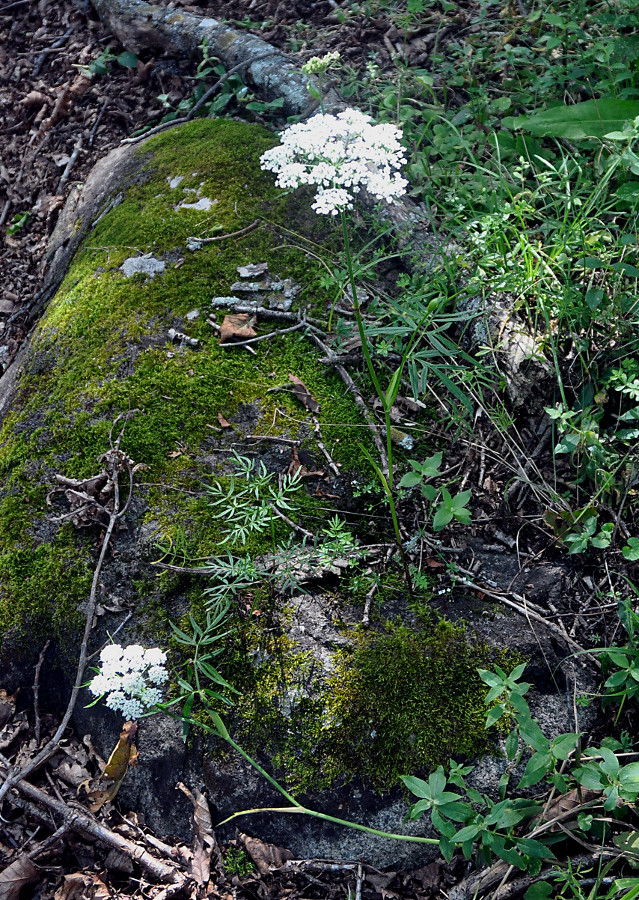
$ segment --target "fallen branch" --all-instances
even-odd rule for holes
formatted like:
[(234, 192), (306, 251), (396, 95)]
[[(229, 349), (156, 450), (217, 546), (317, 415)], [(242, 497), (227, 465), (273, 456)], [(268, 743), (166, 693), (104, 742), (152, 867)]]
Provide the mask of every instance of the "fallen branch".
[[(101, 19), (105, 21), (125, 47), (137, 55), (149, 48), (159, 49), (180, 57), (197, 57), (205, 40), (210, 54), (216, 56), (228, 71), (238, 66), (247, 69), (247, 76), (261, 98), (267, 100), (284, 99), (283, 115), (307, 115), (315, 108), (316, 102), (310, 96), (306, 86), (310, 79), (302, 73), (286, 54), (256, 36), (236, 30), (208, 16), (199, 16), (182, 9), (165, 8), (139, 0), (93, 0), (93, 4)], [(334, 91), (330, 101), (334, 104), (340, 102)]]
[[(43, 807), (62, 820), (62, 826), (83, 836), (97, 840), (106, 846), (125, 854), (140, 865), (155, 881), (179, 884), (184, 888), (189, 879), (174, 867), (164, 863), (133, 842), (112, 831), (92, 817), (85, 811), (76, 807), (72, 807), (52, 797), (48, 793), (25, 781), (15, 782), (8, 788), (8, 777), (3, 787), (22, 796), (9, 796), (9, 802), (30, 814), (40, 814)], [(0, 762), (10, 770), (10, 762), (0, 754)]]

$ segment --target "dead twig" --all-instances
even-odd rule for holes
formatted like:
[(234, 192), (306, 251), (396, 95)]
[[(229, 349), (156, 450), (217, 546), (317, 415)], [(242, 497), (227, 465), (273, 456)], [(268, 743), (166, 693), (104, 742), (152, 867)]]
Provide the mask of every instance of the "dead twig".
[(305, 537), (305, 538), (313, 540), (315, 536), (310, 532), (295, 523), (280, 510), (275, 504), (271, 504), (271, 511), (274, 513), (294, 530)]
[(245, 60), (233, 66), (222, 75), (215, 84), (211, 86), (192, 108), (187, 115), (167, 122), (162, 122), (142, 134), (122, 140), (120, 145), (136, 143), (174, 127), (184, 124), (193, 119), (202, 107), (231, 76), (254, 63), (279, 53), (274, 47), (273, 50)]
[(313, 416), (314, 428), (316, 436), (316, 441), (318, 448), (325, 457), (332, 472), (339, 478), (341, 477), (341, 473), (337, 465), (332, 458), (323, 442), (319, 421), (318, 421), (317, 417)]
[(36, 58), (31, 78), (36, 78), (39, 74), (41, 69), (49, 54), (58, 50), (66, 43), (68, 39), (74, 32), (74, 28), (70, 27), (62, 36), (53, 42), (49, 48), (47, 48), (40, 52)]
[(242, 341), (231, 341), (218, 344), (222, 348), (226, 349), (236, 347), (247, 347), (257, 342), (261, 341), (299, 330), (305, 327), (306, 323), (303, 321), (291, 327), (272, 332)]
[(35, 743), (37, 747), (40, 743), (41, 729), (41, 723), (39, 705), (39, 690), (41, 669), (43, 664), (46, 652), (51, 642), (48, 638), (41, 651), (35, 670), (33, 689), (35, 728)]
[(88, 141), (89, 147), (92, 147), (99, 127), (109, 102), (109, 98), (107, 96), (104, 100), (90, 134)]
[[(185, 888), (188, 878), (174, 867), (168, 865), (154, 857), (140, 846), (116, 833), (97, 821), (81, 808), (73, 807), (52, 797), (48, 793), (25, 781), (16, 781), (6, 790), (11, 790), (10, 802), (29, 813), (33, 813), (40, 817), (43, 808), (62, 819), (62, 824), (65, 830), (71, 830), (85, 837), (92, 838), (111, 848), (123, 853), (138, 864), (157, 881), (180, 884), (181, 888)], [(0, 755), (0, 761), (9, 772), (12, 767), (6, 757)], [(8, 785), (9, 777), (4, 781), (3, 788)], [(21, 797), (13, 796), (14, 792), (18, 793)]]
[(57, 187), (56, 194), (60, 194), (63, 188), (69, 179), (72, 170), (82, 149), (82, 137), (81, 135), (76, 143), (63, 172)]
[(299, 446), (301, 442), (298, 440), (289, 439), (277, 436), (265, 435), (250, 434), (246, 436), (246, 440), (261, 440), (277, 442), (293, 446)]
[(256, 218), (253, 222), (241, 229), (234, 232), (216, 236), (208, 237), (199, 237), (191, 236), (187, 238), (187, 241), (199, 244), (205, 244), (230, 239), (236, 237), (242, 236), (252, 231), (258, 227), (260, 223), (260, 219)]

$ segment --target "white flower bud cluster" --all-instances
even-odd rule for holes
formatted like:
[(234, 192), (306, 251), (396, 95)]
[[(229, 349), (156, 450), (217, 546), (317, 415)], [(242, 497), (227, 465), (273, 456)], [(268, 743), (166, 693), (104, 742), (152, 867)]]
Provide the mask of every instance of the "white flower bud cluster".
[(405, 162), (404, 150), (400, 142), (403, 133), (392, 124), (372, 125), (370, 117), (355, 109), (347, 109), (336, 116), (320, 113), (303, 123), (294, 124), (282, 133), (280, 145), (265, 152), (260, 159), (262, 169), (277, 173), (276, 184), (283, 188), (296, 188), (302, 184), (316, 185), (318, 189), (312, 207), (318, 214), (333, 215), (352, 206), (354, 196), (364, 187), (375, 197), (390, 202), (405, 193), (408, 182), (398, 171)]
[(94, 696), (101, 697), (106, 695), (106, 705), (113, 710), (122, 712), (126, 719), (134, 720), (161, 701), (162, 693), (158, 686), (164, 684), (168, 679), (168, 673), (165, 667), (166, 653), (158, 648), (145, 649), (141, 646), (133, 644), (124, 648), (117, 644), (110, 644), (100, 652), (100, 671), (87, 686)]
[(323, 57), (312, 57), (301, 67), (303, 73), (307, 75), (322, 74), (326, 72), (332, 63), (340, 59), (340, 51), (332, 51), (334, 52), (329, 52)]

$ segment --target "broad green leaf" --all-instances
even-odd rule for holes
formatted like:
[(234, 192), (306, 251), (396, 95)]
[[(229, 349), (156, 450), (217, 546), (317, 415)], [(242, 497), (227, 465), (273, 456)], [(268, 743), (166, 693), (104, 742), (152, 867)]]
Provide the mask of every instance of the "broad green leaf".
[(490, 728), (504, 715), (505, 711), (505, 707), (501, 704), (499, 704), (489, 710), (487, 714), (485, 726), (486, 730)]
[(399, 487), (404, 488), (411, 488), (419, 484), (422, 480), (422, 476), (416, 472), (409, 472), (403, 475), (399, 483)]
[(514, 127), (522, 129), (536, 135), (562, 138), (571, 140), (594, 139), (603, 139), (607, 133), (623, 130), (623, 124), (639, 115), (639, 101), (631, 100), (619, 100), (614, 97), (606, 97), (596, 100), (589, 100), (568, 106), (564, 105), (545, 110), (528, 116), (521, 116), (514, 119)]
[[(441, 834), (448, 838), (454, 837), (455, 831), (455, 827), (451, 822), (444, 820), (436, 808), (432, 810), (431, 817), (431, 821), (434, 828)], [(459, 821), (463, 821), (466, 819), (459, 819)]]
[(574, 770), (572, 774), (579, 784), (588, 789), (593, 790), (601, 790), (603, 786), (602, 781), (602, 776), (593, 765), (587, 765)]
[[(444, 791), (446, 784), (446, 777), (442, 765), (429, 776), (428, 783), (430, 788), (431, 796), (436, 800)], [(456, 800), (458, 795), (453, 795)]]
[(437, 494), (437, 491), (434, 486), (429, 484), (422, 485), (422, 494), (429, 502), (433, 502), (436, 498)]
[(542, 859), (555, 858), (554, 854), (545, 844), (540, 841), (528, 838), (517, 838), (517, 847), (527, 856), (533, 858)]
[(451, 507), (454, 509), (459, 510), (466, 506), (470, 499), (472, 491), (469, 489), (458, 494), (452, 499), (451, 503)]
[(136, 69), (138, 64), (138, 59), (136, 55), (130, 51), (125, 51), (117, 56), (117, 61), (121, 66), (129, 68)]
[(469, 825), (459, 831), (455, 835), (454, 839), (456, 843), (464, 843), (467, 841), (472, 841), (477, 837), (482, 827), (478, 825)]
[(524, 900), (548, 900), (551, 896), (553, 892), (553, 887), (547, 882), (543, 881), (539, 881), (529, 887), (524, 895)]
[(627, 544), (622, 549), (622, 554), (625, 559), (632, 562), (639, 560), (639, 539), (635, 537), (630, 537)]
[(414, 820), (418, 818), (426, 811), (432, 807), (431, 801), (428, 799), (421, 799), (410, 807), (408, 815), (409, 819)]
[(416, 796), (422, 798), (431, 799), (431, 791), (429, 785), (423, 780), (414, 776), (401, 776), (401, 779), (410, 792)]
[(631, 786), (639, 789), (639, 762), (634, 762), (622, 767), (618, 774), (623, 787), (626, 789)]
[[(456, 822), (466, 822), (473, 814), (473, 809), (468, 803), (461, 801), (457, 802), (452, 802), (443, 804), (438, 808), (442, 815)], [(433, 812), (433, 817), (437, 811), (436, 808)]]
[(481, 678), (485, 683), (491, 687), (495, 687), (502, 684), (503, 679), (498, 675), (488, 670), (483, 669), (479, 668), (477, 671)]
[(485, 826), (494, 825), (501, 829), (509, 829), (518, 824), (526, 818), (528, 813), (526, 809), (521, 810), (514, 807), (512, 800), (504, 800), (494, 805), (492, 809), (485, 818)]
[(505, 747), (506, 754), (509, 761), (512, 761), (516, 755), (519, 744), (519, 739), (517, 730), (513, 729), (506, 740)]
[(522, 675), (525, 670), (527, 663), (521, 663), (514, 668), (510, 674), (509, 679), (512, 681), (517, 681)]
[(453, 517), (453, 513), (443, 502), (438, 508), (433, 519), (433, 531), (440, 531), (452, 521)]
[(571, 752), (575, 749), (579, 735), (576, 733), (568, 733), (560, 735), (553, 740), (551, 746), (551, 750), (554, 757), (559, 760), (567, 760)]
[(549, 748), (549, 742), (541, 730), (538, 724), (531, 718), (527, 718), (520, 721), (520, 734), (522, 738), (533, 750), (541, 752), (547, 752)]
[(549, 753), (542, 752), (535, 752), (528, 761), (524, 774), (518, 785), (518, 789), (533, 786), (543, 779), (552, 766), (552, 761)]

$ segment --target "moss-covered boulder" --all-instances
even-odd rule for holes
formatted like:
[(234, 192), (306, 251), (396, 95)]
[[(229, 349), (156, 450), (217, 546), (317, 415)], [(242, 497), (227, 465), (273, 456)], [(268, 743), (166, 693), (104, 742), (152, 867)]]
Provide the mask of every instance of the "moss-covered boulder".
[[(388, 517), (378, 496), (367, 510), (353, 494), (374, 477), (365, 456), (374, 446), (353, 398), (292, 316), (298, 311), (321, 319), (333, 297), (324, 284), (336, 234), (315, 216), (303, 194), (283, 196), (258, 166), (259, 155), (275, 142), (270, 132), (231, 119), (191, 123), (106, 158), (79, 198), (67, 206), (51, 255), (50, 285), (65, 272), (18, 365), (0, 380), (0, 623), (4, 687), (32, 683), (30, 666), (47, 637), (53, 639), (45, 688), (69, 682), (104, 522), (88, 513), (65, 488), (97, 474), (115, 421), (127, 417), (121, 448), (141, 469), (101, 576), (94, 649), (117, 629), (117, 641), (169, 647), (178, 669), (186, 654), (169, 621), (188, 632), (193, 620), (203, 626), (213, 595), (205, 592), (237, 577), (246, 585), (234, 592), (215, 664), (238, 692), (224, 714), (236, 738), (291, 789), (304, 793), (318, 809), (388, 830), (401, 830), (406, 801), (398, 787), (400, 774), (432, 768), (452, 756), (471, 759), (491, 748), (483, 728), (485, 692), (475, 670), (499, 657), (505, 663), (536, 652), (533, 636), (502, 628), (502, 650), (490, 638), (493, 626), (478, 629), (449, 621), (430, 605), (428, 589), (410, 602), (393, 570), (382, 576), (374, 601), (373, 628), (361, 627), (363, 605), (386, 549)], [(205, 781), (220, 819), (243, 807), (282, 805), (267, 783), (218, 743), (202, 743), (194, 728), (185, 746), (180, 723), (158, 717), (140, 726), (140, 762), (120, 792), (124, 801), (137, 805), (160, 831), (183, 831), (189, 816), (175, 783)], [(303, 855), (367, 856), (380, 864), (406, 858), (407, 846), (299, 818), (274, 815), (241, 822)], [(287, 330), (246, 348), (222, 346), (219, 331), (226, 313), (249, 308), (257, 296), (273, 315), (235, 322), (236, 332)], [(121, 725), (115, 713), (96, 707), (77, 710), (76, 723), (108, 751)], [(227, 561), (214, 580), (190, 570), (215, 555)], [(261, 488), (240, 471), (252, 459), (261, 471)], [(278, 490), (287, 494), (279, 516), (272, 511)], [(286, 489), (286, 478), (297, 472), (299, 481)]]

